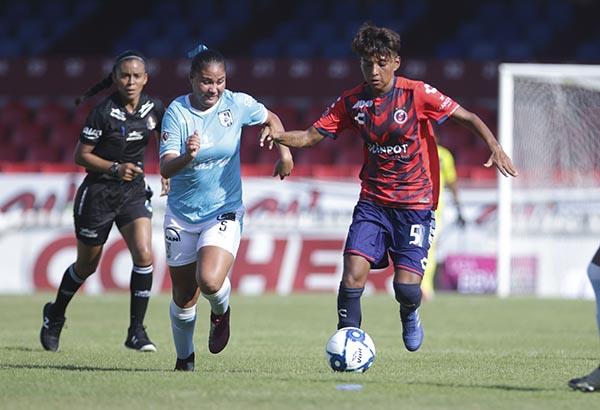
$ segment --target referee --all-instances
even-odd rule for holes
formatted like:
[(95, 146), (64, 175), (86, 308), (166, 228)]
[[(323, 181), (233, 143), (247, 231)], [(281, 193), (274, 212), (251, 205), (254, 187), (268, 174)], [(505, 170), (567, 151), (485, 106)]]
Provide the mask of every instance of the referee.
[(126, 347), (139, 351), (154, 352), (156, 347), (149, 338), (143, 324), (152, 286), (151, 208), (150, 204), (151, 190), (145, 186), (143, 161), (145, 149), (150, 140), (156, 138), (164, 111), (162, 102), (143, 93), (148, 78), (145, 58), (137, 51), (126, 51), (118, 56), (111, 73), (76, 100), (76, 104), (115, 84), (117, 90), (97, 105), (90, 113), (81, 132), (74, 156), (75, 162), (86, 169), (87, 175), (78, 189), (74, 204), (74, 222), (77, 241), (77, 259), (65, 271), (54, 302), (47, 303), (43, 309), (43, 324), (40, 334), (41, 345), (48, 351), (58, 351), (61, 331), (65, 322), (65, 311), (71, 299), (87, 278), (96, 271), (104, 245), (114, 222), (117, 226), (130, 251), (133, 263), (130, 285), (131, 296), (130, 309), (130, 324), (125, 342)]

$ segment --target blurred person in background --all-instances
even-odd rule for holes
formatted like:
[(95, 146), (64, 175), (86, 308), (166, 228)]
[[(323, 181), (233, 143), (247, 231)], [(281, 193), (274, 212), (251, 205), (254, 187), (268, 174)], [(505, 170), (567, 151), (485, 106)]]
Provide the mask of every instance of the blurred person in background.
[(144, 320), (151, 292), (153, 272), (150, 191), (145, 182), (143, 161), (145, 148), (157, 133), (164, 113), (163, 102), (142, 93), (148, 80), (145, 58), (137, 51), (126, 51), (118, 56), (109, 75), (76, 100), (76, 104), (115, 84), (117, 90), (98, 104), (88, 116), (75, 149), (75, 162), (86, 169), (87, 175), (78, 189), (74, 204), (75, 233), (77, 238), (77, 260), (67, 268), (63, 276), (54, 302), (47, 303), (43, 309), (43, 324), (40, 335), (41, 345), (48, 351), (58, 351), (59, 339), (65, 320), (65, 311), (71, 299), (87, 278), (96, 271), (106, 241), (113, 224), (116, 224), (130, 251), (133, 263), (130, 284), (130, 323), (124, 346), (138, 351), (155, 352), (157, 346), (149, 339), (144, 326)]
[[(240, 242), (244, 213), (240, 167), (240, 140), (242, 127), (263, 124), (277, 130), (283, 130), (280, 119), (248, 94), (226, 90), (226, 67), (224, 57), (217, 51), (200, 45), (187, 55), (192, 59), (189, 77), (192, 92), (177, 98), (170, 104), (163, 119), (159, 153), (161, 175), (170, 181), (164, 224), (166, 256), (172, 282), (172, 300), (170, 306), (170, 316), (177, 357), (175, 370), (193, 371), (195, 367), (195, 350), (193, 340), (196, 316), (196, 305), (200, 292), (210, 305), (210, 327), (208, 343), (209, 351), (214, 354), (221, 352), (227, 345), (230, 335), (230, 299), (231, 286), (228, 274), (234, 262)], [(290, 174), (294, 162), (288, 148), (280, 146), (280, 158), (276, 164), (273, 176), (277, 175), (282, 179)]]
[(437, 150), (439, 159), (440, 175), (440, 194), (437, 208), (435, 211), (435, 219), (432, 227), (436, 232), (432, 240), (428, 253), (426, 266), (421, 284), (421, 288), (424, 300), (432, 300), (435, 294), (435, 278), (437, 267), (437, 257), (436, 253), (438, 240), (439, 236), (442, 231), (442, 219), (445, 202), (445, 198), (444, 191), (446, 187), (450, 190), (457, 214), (456, 222), (460, 228), (465, 227), (465, 221), (462, 215), (457, 185), (457, 175), (454, 158), (450, 150), (437, 143)]
[[(600, 333), (600, 247), (596, 252), (588, 266), (587, 271), (588, 277), (595, 293), (596, 311), (596, 317), (598, 329)], [(575, 390), (579, 390), (585, 392), (595, 392), (600, 391), (600, 367), (596, 367), (592, 372), (585, 376), (572, 379), (568, 382), (569, 387)]]
[(337, 299), (338, 327), (360, 327), (362, 317), (360, 301), (369, 271), (388, 266), (390, 256), (394, 265), (393, 289), (400, 308), (403, 341), (408, 351), (417, 351), (422, 344), (424, 334), (418, 312), (422, 297), (421, 282), (427, 262), (427, 254), (433, 234), (434, 212), (437, 206), (439, 189), (439, 161), (431, 119), (439, 124), (450, 118), (469, 129), (485, 141), (492, 153), (485, 167), (495, 166), (505, 176), (516, 176), (517, 172), (490, 130), (478, 116), (468, 111), (430, 85), (394, 75), (400, 66), (400, 35), (390, 29), (366, 23), (361, 26), (352, 43), (353, 50), (360, 58), (360, 64), (365, 82), (341, 95), (308, 130), (283, 132), (265, 127), (260, 138), (261, 145), (277, 143), (292, 147), (311, 147), (325, 138), (336, 139), (338, 134), (345, 129), (356, 129), (364, 141), (364, 162), (360, 175), (362, 181), (360, 199), (355, 207), (345, 246), (343, 271)]

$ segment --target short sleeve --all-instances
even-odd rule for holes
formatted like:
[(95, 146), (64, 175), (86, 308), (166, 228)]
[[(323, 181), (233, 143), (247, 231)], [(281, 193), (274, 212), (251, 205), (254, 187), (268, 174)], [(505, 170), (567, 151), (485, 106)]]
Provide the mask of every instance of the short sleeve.
[(179, 125), (183, 119), (178, 119), (179, 116), (176, 112), (172, 103), (163, 116), (161, 127), (161, 134), (159, 146), (159, 157), (161, 157), (168, 153), (175, 153), (179, 155), (181, 152), (181, 144), (182, 140), (181, 135), (181, 129)]
[(235, 97), (238, 107), (241, 107), (240, 111), (242, 116), (241, 120), (242, 126), (249, 126), (266, 123), (268, 112), (265, 106), (249, 95), (244, 93), (235, 93)]
[(95, 107), (90, 113), (86, 119), (84, 126), (80, 134), (79, 141), (84, 144), (92, 145), (96, 145), (102, 136), (103, 132), (103, 122), (100, 107)]
[(417, 107), (418, 115), (422, 118), (431, 119), (435, 121), (439, 124), (443, 123), (446, 119), (450, 117), (459, 106), (454, 100), (438, 91), (436, 88), (421, 82), (415, 89), (415, 100)]
[(335, 139), (339, 133), (345, 129), (351, 128), (352, 124), (344, 103), (344, 99), (340, 97), (327, 108), (321, 116), (313, 125), (316, 130), (323, 135)]

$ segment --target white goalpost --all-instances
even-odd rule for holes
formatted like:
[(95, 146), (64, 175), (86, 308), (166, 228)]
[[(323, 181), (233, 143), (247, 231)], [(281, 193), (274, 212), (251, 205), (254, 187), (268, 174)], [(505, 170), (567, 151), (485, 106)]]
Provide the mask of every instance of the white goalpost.
[(499, 139), (504, 149), (512, 159), (519, 173), (517, 178), (499, 177), (497, 256), (497, 294), (501, 297), (520, 293), (519, 284), (524, 281), (533, 283), (533, 293), (539, 296), (562, 297), (582, 297), (586, 284), (585, 269), (600, 241), (600, 66), (560, 64), (501, 64), (499, 88)]

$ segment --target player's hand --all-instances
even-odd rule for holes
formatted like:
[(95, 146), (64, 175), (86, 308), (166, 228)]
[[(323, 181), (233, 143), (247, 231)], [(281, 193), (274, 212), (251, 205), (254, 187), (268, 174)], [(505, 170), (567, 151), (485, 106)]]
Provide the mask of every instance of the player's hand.
[(262, 128), (260, 136), (259, 143), (260, 147), (264, 147), (265, 143), (267, 144), (267, 148), (270, 150), (273, 148), (275, 140), (274, 137), (273, 133), (274, 133), (273, 129), (269, 126), (266, 126)]
[(483, 166), (490, 168), (494, 164), (496, 167), (503, 176), (509, 176), (509, 175), (514, 177), (518, 176), (518, 173), (515, 167), (514, 167), (510, 158), (503, 150), (501, 147), (497, 147), (497, 148), (493, 150), (491, 155), (488, 160)]
[(197, 130), (195, 130), (193, 135), (189, 136), (187, 140), (186, 141), (186, 155), (187, 155), (192, 158), (195, 158), (200, 149), (200, 137)]
[(129, 182), (133, 180), (144, 173), (143, 169), (137, 165), (132, 163), (122, 163), (119, 167), (118, 173), (120, 178), (124, 181)]
[(287, 158), (278, 159), (275, 165), (274, 171), (272, 177), (279, 176), (281, 180), (290, 175), (293, 169), (294, 165), (293, 160), (291, 157)]
[(165, 178), (161, 177), (160, 180), (161, 184), (161, 188), (160, 197), (165, 196), (169, 193), (170, 189), (170, 179)]

